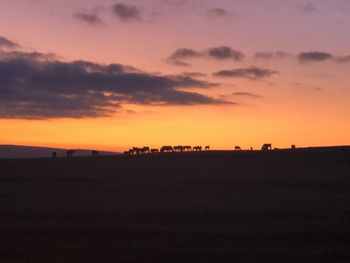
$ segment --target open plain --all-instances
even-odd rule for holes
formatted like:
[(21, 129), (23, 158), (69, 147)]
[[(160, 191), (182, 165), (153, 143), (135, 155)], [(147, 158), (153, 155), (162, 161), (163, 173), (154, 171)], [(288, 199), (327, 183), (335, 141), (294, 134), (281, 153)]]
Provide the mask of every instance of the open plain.
[(237, 152), (213, 151), (197, 153), (176, 153), (135, 156), (118, 156), (33, 159), (0, 159), (0, 262), (22, 263), (51, 262), (248, 262), (350, 262), (350, 147), (345, 147), (268, 151), (247, 151)]

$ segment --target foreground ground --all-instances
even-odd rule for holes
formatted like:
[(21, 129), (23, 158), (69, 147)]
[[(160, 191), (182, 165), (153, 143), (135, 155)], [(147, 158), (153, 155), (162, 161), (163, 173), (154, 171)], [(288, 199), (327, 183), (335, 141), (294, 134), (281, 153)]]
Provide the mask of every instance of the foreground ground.
[(309, 149), (293, 151), (253, 152), (216, 152), (193, 154), (174, 154), (128, 157), (70, 158), (19, 160), (0, 160), (0, 262), (182, 262), (350, 262), (350, 147), (329, 149)]

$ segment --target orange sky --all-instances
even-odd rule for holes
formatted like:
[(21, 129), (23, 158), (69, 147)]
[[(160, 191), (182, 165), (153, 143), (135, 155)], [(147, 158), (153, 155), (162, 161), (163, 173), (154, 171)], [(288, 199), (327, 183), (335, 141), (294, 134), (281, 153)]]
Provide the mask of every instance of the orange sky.
[[(0, 42), (0, 76), (0, 104), (0, 144), (32, 145), (71, 148), (88, 148), (119, 151), (135, 146), (159, 147), (166, 144), (209, 145), (214, 149), (231, 149), (236, 145), (246, 148), (260, 148), (263, 143), (272, 143), (274, 147), (288, 147), (292, 144), (300, 146), (349, 145), (350, 141), (349, 41), (350, 37), (346, 33), (350, 26), (350, 3), (341, 0), (329, 1), (321, 0), (313, 3), (306, 1), (257, 1), (200, 1), (163, 1), (159, 0), (147, 1), (74, 1), (17, 1), (3, 0), (0, 12), (0, 36), (19, 45), (15, 48)], [(156, 92), (163, 92), (163, 87), (150, 91), (154, 87), (133, 87), (131, 83), (111, 83), (114, 89), (129, 87), (122, 94), (124, 99), (116, 99), (119, 106), (111, 116), (93, 116), (89, 111), (83, 119), (79, 114), (67, 116), (61, 112), (64, 107), (71, 107), (65, 99), (68, 93), (62, 91), (68, 86), (75, 89), (75, 82), (58, 85), (45, 77), (48, 89), (55, 92), (45, 103), (45, 107), (37, 106), (44, 91), (33, 84), (21, 87), (19, 83), (33, 82), (34, 76), (42, 73), (47, 65), (35, 60), (22, 63), (37, 63), (34, 74), (15, 77), (10, 74), (24, 74), (22, 68), (7, 70), (19, 57), (9, 58), (5, 56), (14, 51), (24, 54), (35, 51), (43, 54), (52, 53), (56, 56), (50, 63), (65, 62), (68, 66), (75, 60), (82, 60), (104, 65), (115, 63), (132, 66), (148, 76), (179, 76), (186, 72), (195, 72), (202, 75), (192, 75), (190, 79), (218, 84), (211, 87), (174, 87), (159, 100)], [(176, 57), (191, 66), (176, 66), (170, 56), (182, 47), (199, 53), (192, 57)], [(244, 54), (244, 59), (236, 60), (232, 54), (211, 55), (211, 49), (225, 47)], [(180, 90), (202, 95), (214, 101), (204, 102), (196, 97), (190, 101)], [(272, 72), (259, 75), (244, 75), (251, 67)], [(86, 94), (93, 94), (91, 89), (85, 90), (84, 83), (79, 82), (77, 92), (86, 92), (81, 98), (86, 100)], [(234, 71), (233, 75), (224, 77), (212, 74), (223, 70)], [(124, 13), (115, 7), (119, 4), (138, 12)], [(183, 95), (181, 103), (171, 104), (174, 96)], [(265, 52), (266, 58), (256, 58), (255, 52)], [(94, 92), (99, 92), (108, 82), (94, 87)], [(46, 110), (54, 113), (55, 117), (48, 117), (42, 112)], [(90, 97), (85, 103), (98, 103)], [(283, 51), (283, 56), (273, 55), (278, 51)], [(15, 86), (5, 77), (17, 81)], [(85, 14), (84, 19), (79, 18), (76, 14)], [(19, 116), (18, 105), (24, 109)], [(90, 78), (92, 73), (87, 70), (86, 75)], [(54, 96), (63, 100), (57, 103)], [(139, 88), (140, 92), (134, 93), (134, 88)]]

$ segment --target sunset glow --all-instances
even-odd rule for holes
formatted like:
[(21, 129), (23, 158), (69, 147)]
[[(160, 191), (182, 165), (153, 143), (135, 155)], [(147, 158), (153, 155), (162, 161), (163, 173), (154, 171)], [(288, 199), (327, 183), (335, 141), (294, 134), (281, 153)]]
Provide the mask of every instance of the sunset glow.
[(134, 146), (160, 147), (164, 145), (210, 145), (212, 149), (232, 149), (236, 144), (246, 149), (260, 148), (263, 143), (272, 143), (274, 147), (306, 146), (349, 145), (350, 141), (350, 52), (349, 48), (350, 2), (343, 0), (296, 1), (222, 0), (213, 1), (179, 0), (123, 1), (72, 0), (2, 0), (0, 13), (0, 144), (10, 144), (122, 151)]

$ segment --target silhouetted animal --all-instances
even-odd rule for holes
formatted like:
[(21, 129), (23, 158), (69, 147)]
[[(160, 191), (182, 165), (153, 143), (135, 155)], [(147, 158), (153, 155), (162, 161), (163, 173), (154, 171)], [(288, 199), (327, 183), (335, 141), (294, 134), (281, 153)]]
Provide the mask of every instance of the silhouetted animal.
[(53, 152), (52, 155), (53, 158), (57, 157), (57, 153), (55, 152)]
[(202, 151), (202, 146), (195, 146), (194, 148), (193, 146), (193, 151)]
[(240, 146), (235, 146), (235, 151), (241, 151), (242, 150)]
[(133, 147), (131, 150), (132, 152), (132, 154), (139, 155), (141, 151), (141, 149), (137, 147)]
[(163, 146), (160, 151), (163, 153), (166, 152), (174, 152), (174, 150), (172, 146)]
[(150, 148), (148, 147), (144, 147), (140, 149), (139, 149), (141, 154), (142, 152), (144, 154), (145, 153), (149, 153), (150, 152)]
[(183, 146), (183, 151), (191, 151), (192, 149), (192, 147), (190, 146)]
[(272, 145), (270, 144), (264, 144), (261, 149), (264, 151), (272, 150)]
[(184, 150), (184, 146), (174, 146), (173, 149), (175, 152), (183, 152)]
[(209, 151), (210, 150), (210, 146), (205, 146), (205, 151)]
[(99, 156), (100, 155), (99, 151), (94, 150), (91, 152), (92, 156)]
[(291, 149), (295, 150), (293, 149), (296, 149), (296, 145), (293, 145), (292, 144)]
[(67, 157), (72, 157), (75, 152), (75, 150), (68, 150), (67, 153)]
[(151, 149), (151, 153), (158, 153), (160, 151), (157, 149)]

